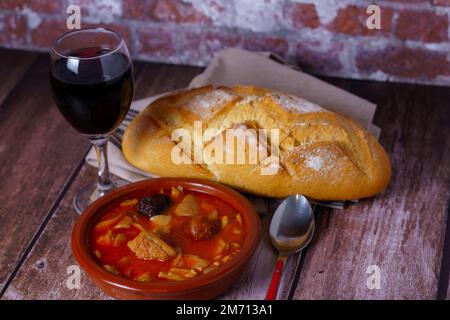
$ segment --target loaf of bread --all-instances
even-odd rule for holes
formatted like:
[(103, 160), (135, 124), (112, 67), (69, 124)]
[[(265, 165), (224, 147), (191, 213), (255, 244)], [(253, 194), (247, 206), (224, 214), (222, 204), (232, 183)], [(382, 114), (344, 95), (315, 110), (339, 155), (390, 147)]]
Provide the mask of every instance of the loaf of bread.
[[(232, 88), (208, 86), (175, 93), (161, 98), (153, 102), (131, 122), (124, 134), (122, 148), (126, 159), (135, 167), (159, 176), (197, 178), (215, 180), (245, 192), (272, 197), (283, 197), (298, 193), (317, 200), (345, 200), (369, 197), (381, 192), (388, 184), (391, 173), (390, 163), (387, 154), (375, 138), (348, 117), (331, 112), (303, 99), (279, 92), (256, 87), (238, 86)], [(201, 123), (201, 132), (214, 131), (216, 136), (203, 136), (203, 151), (220, 137), (227, 143), (226, 134), (227, 129), (242, 128), (260, 132), (264, 129), (268, 130), (266, 136), (246, 136), (244, 148), (236, 142), (231, 151), (245, 152), (247, 162), (221, 163), (210, 158), (218, 156), (217, 150), (223, 150), (225, 159), (230, 149), (212, 149), (216, 151), (203, 153), (202, 161), (195, 161), (194, 156), (200, 147), (192, 142), (192, 152), (186, 155), (193, 161), (180, 163), (173, 159), (174, 148), (182, 141), (174, 141), (173, 134), (176, 129), (183, 128), (194, 136), (195, 124)], [(258, 154), (257, 161), (249, 162), (252, 143), (267, 149), (265, 154)], [(271, 166), (275, 166), (275, 175), (263, 171)], [(275, 131), (279, 133), (278, 138), (269, 134)], [(279, 149), (271, 149), (276, 142)], [(278, 163), (274, 162), (274, 156), (278, 158)], [(263, 144), (262, 137), (268, 137)]]

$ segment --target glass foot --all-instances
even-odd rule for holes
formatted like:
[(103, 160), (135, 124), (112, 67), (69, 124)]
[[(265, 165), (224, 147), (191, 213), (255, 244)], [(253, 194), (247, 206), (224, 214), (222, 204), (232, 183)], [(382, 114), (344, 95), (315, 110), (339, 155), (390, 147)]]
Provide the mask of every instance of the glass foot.
[[(73, 200), (73, 205), (77, 213), (81, 214), (88, 206), (99, 198), (105, 195), (108, 192), (100, 191), (97, 184), (92, 184), (90, 185), (86, 185), (79, 190), (75, 196)], [(114, 188), (108, 191), (109, 192), (115, 188), (120, 187), (128, 183), (130, 183), (125, 180), (121, 179), (114, 179)]]

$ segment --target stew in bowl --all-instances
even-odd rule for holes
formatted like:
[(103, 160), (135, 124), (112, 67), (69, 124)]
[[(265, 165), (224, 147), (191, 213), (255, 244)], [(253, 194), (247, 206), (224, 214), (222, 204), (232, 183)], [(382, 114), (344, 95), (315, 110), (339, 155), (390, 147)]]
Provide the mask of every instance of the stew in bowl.
[(187, 190), (179, 185), (166, 189), (161, 189), (158, 193), (139, 198), (128, 199), (110, 209), (94, 227), (91, 238), (92, 250), (98, 262), (108, 272), (141, 282), (160, 281), (180, 281), (210, 272), (231, 260), (239, 251), (245, 239), (245, 228), (242, 215), (217, 197)]
[(260, 221), (252, 205), (242, 196), (234, 190), (216, 183), (193, 179), (161, 178), (131, 184), (113, 191), (90, 206), (82, 215), (73, 230), (72, 243), (74, 254), (80, 264), (100, 287), (109, 294), (118, 298), (161, 299), (211, 298), (223, 292), (237, 279), (259, 243), (260, 229)]

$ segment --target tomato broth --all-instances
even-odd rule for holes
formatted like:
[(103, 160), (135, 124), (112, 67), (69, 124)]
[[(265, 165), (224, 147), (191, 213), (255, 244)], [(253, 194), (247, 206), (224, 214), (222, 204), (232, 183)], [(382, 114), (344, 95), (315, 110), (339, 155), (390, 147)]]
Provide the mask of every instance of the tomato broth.
[(210, 272), (229, 262), (239, 251), (242, 246), (246, 236), (244, 222), (241, 214), (219, 198), (201, 193), (185, 190), (179, 186), (168, 189), (160, 190), (159, 194), (171, 200), (169, 206), (157, 214), (149, 216), (139, 207), (147, 208), (151, 206), (142, 201), (152, 200), (151, 195), (147, 198), (140, 199), (136, 198), (127, 200), (114, 207), (104, 214), (94, 227), (91, 234), (91, 250), (99, 264), (110, 273), (143, 282), (154, 281), (179, 281)]

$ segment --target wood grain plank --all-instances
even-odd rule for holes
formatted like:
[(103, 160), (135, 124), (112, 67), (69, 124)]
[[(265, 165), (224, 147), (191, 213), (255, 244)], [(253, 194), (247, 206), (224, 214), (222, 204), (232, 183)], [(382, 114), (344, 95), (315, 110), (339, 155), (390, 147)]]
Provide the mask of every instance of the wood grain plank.
[(35, 60), (39, 54), (29, 52), (7, 49), (0, 49), (0, 105), (2, 104), (10, 92), (15, 86)]
[(87, 142), (73, 130), (68, 128), (67, 124), (53, 104), (48, 82), (42, 80), (48, 78), (48, 58), (41, 54), (20, 82), (8, 96), (0, 111), (0, 178), (0, 254), (1, 258), (0, 267), (0, 290), (4, 285), (40, 225), (45, 219), (49, 210), (63, 188), (66, 181), (85, 153), (88, 146)]
[(441, 261), (441, 265), (438, 290), (437, 299), (442, 300), (450, 300), (450, 202), (448, 205), (447, 212), (446, 233), (445, 235), (444, 244)]
[(82, 273), (80, 282), (81, 288), (71, 290), (65, 285), (68, 277), (67, 268), (73, 265), (77, 265), (76, 261), (72, 254), (70, 243), (71, 230), (79, 216), (75, 211), (72, 203), (74, 194), (83, 186), (95, 180), (96, 176), (96, 170), (85, 164), (72, 185), (68, 193), (52, 217), (35, 245), (30, 252), (25, 262), (3, 295), (2, 299), (94, 299), (108, 299), (108, 297), (98, 290), (88, 277), (86, 273)]
[(184, 66), (169, 65), (152, 63), (144, 63), (142, 74), (136, 81), (136, 88), (134, 98), (136, 100), (159, 94), (173, 90), (187, 87), (192, 78), (202, 72), (203, 68)]
[[(14, 279), (8, 287), (2, 299), (107, 299), (84, 274), (81, 283), (81, 290), (69, 290), (65, 285), (67, 277), (66, 268), (71, 265), (75, 264), (70, 245), (70, 236), (72, 228), (78, 216), (72, 206), (73, 196), (80, 187), (90, 181), (95, 181), (96, 175), (96, 170), (86, 165), (82, 169), (41, 235)], [(167, 66), (151, 64), (145, 64), (139, 74), (136, 84), (136, 99), (186, 86), (192, 77), (201, 72), (201, 68)], [(54, 177), (53, 173), (46, 174)]]
[[(393, 170), (392, 180), (387, 190), (376, 198), (365, 200), (343, 211), (320, 214), (316, 236), (308, 251), (294, 298), (299, 299), (436, 299), (446, 224), (450, 184), (450, 109), (448, 105), (450, 93), (447, 88), (362, 82), (357, 83), (335, 80), (341, 86), (373, 101), (379, 105), (375, 121), (383, 129), (380, 141), (389, 152)], [(367, 269), (369, 265), (378, 265), (381, 271), (381, 289), (370, 290), (366, 287)]]

